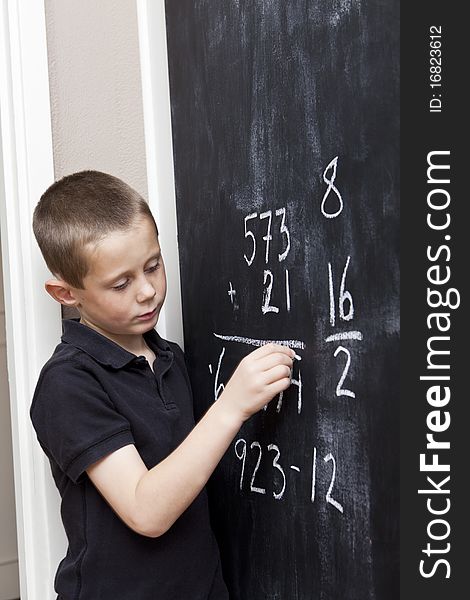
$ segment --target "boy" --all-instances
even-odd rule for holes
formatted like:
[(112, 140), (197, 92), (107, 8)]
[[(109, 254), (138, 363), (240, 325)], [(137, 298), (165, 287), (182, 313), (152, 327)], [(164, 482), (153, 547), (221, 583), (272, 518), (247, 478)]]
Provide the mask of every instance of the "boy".
[(221, 395), (195, 427), (193, 418), (191, 390), (180, 347), (161, 338), (154, 329), (165, 298), (166, 280), (156, 224), (146, 203), (134, 190), (115, 177), (95, 171), (83, 171), (58, 180), (43, 195), (34, 212), (33, 231), (53, 277), (44, 284), (49, 294), (63, 305), (77, 308), (81, 319), (65, 321), (62, 340), (40, 374), (31, 409), (31, 416), (39, 441), (50, 462), (53, 476), (62, 498), (61, 512), (69, 548), (57, 571), (55, 586), (59, 600), (225, 600), (229, 597), (221, 575), (218, 550), (210, 527), (204, 486), (243, 422), (289, 385), (294, 351), (283, 346), (269, 345), (257, 349), (242, 360)]

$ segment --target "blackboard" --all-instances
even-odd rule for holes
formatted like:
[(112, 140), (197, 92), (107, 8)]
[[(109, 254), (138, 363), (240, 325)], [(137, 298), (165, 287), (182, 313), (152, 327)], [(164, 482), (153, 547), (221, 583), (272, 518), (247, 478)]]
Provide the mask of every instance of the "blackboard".
[(198, 417), (215, 401), (241, 358), (267, 339), (291, 344), (298, 354), (291, 388), (245, 424), (229, 448), (209, 486), (212, 519), (221, 550), (224, 574), (233, 600), (396, 600), (399, 596), (398, 545), (399, 470), (398, 421), (399, 265), (398, 261), (399, 107), (399, 10), (398, 1), (346, 0), (182, 0), (166, 2), (167, 32), (185, 344)]

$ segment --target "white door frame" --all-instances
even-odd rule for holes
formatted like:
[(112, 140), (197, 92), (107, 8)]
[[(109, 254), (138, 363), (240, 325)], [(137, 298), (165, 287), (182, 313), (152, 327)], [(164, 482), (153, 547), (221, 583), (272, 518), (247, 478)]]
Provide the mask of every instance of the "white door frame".
[(53, 598), (53, 578), (58, 559), (63, 551), (65, 540), (59, 517), (57, 492), (52, 482), (49, 466), (37, 442), (29, 417), (29, 409), (33, 392), (41, 366), (50, 355), (61, 334), (60, 307), (48, 299), (43, 287), (47, 272), (33, 237), (31, 227), (32, 212), (41, 194), (54, 180), (44, 2), (40, 0), (2, 0), (0, 11), (0, 214), (4, 280), (9, 388), (10, 393), (21, 596), (22, 600), (44, 600)]
[(165, 5), (164, 0), (136, 0), (137, 8), (144, 123), (148, 193), (148, 202), (157, 222), (168, 281), (167, 288), (167, 297), (159, 319), (158, 330), (162, 336), (183, 346), (183, 333), (176, 209), (170, 99), (166, 36)]

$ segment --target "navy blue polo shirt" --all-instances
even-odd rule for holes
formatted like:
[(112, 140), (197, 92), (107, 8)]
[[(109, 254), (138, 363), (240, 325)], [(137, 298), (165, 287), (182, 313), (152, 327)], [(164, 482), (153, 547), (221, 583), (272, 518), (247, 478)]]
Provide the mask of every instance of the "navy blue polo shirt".
[(41, 371), (31, 408), (31, 417), (39, 442), (50, 461), (53, 476), (62, 499), (61, 514), (68, 541), (67, 554), (60, 564), (55, 579), (55, 588), (60, 600), (228, 600), (228, 595), (221, 576), (219, 554), (209, 521), (206, 493), (202, 492), (166, 533), (158, 538), (150, 538), (135, 533), (116, 515), (88, 478), (86, 469), (101, 458), (128, 444), (134, 444), (147, 467), (152, 468), (174, 450), (194, 427), (191, 389), (182, 351), (176, 344), (164, 340), (153, 330), (144, 335), (146, 342), (156, 355), (153, 372), (144, 357), (138, 357), (78, 321), (65, 320), (63, 339)]

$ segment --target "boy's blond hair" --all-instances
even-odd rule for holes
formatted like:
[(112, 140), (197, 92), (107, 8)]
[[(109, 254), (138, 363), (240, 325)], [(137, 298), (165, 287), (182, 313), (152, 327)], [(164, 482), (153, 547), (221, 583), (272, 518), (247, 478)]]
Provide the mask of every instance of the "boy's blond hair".
[(34, 233), (46, 263), (51, 272), (65, 281), (73, 287), (83, 289), (83, 281), (89, 270), (89, 266), (85, 250), (87, 245), (96, 243), (110, 232), (128, 229), (138, 218), (147, 217), (155, 224), (152, 214), (145, 200), (133, 189), (117, 177), (97, 171), (88, 170), (69, 175), (52, 184), (44, 193), (34, 211), (33, 224)]

